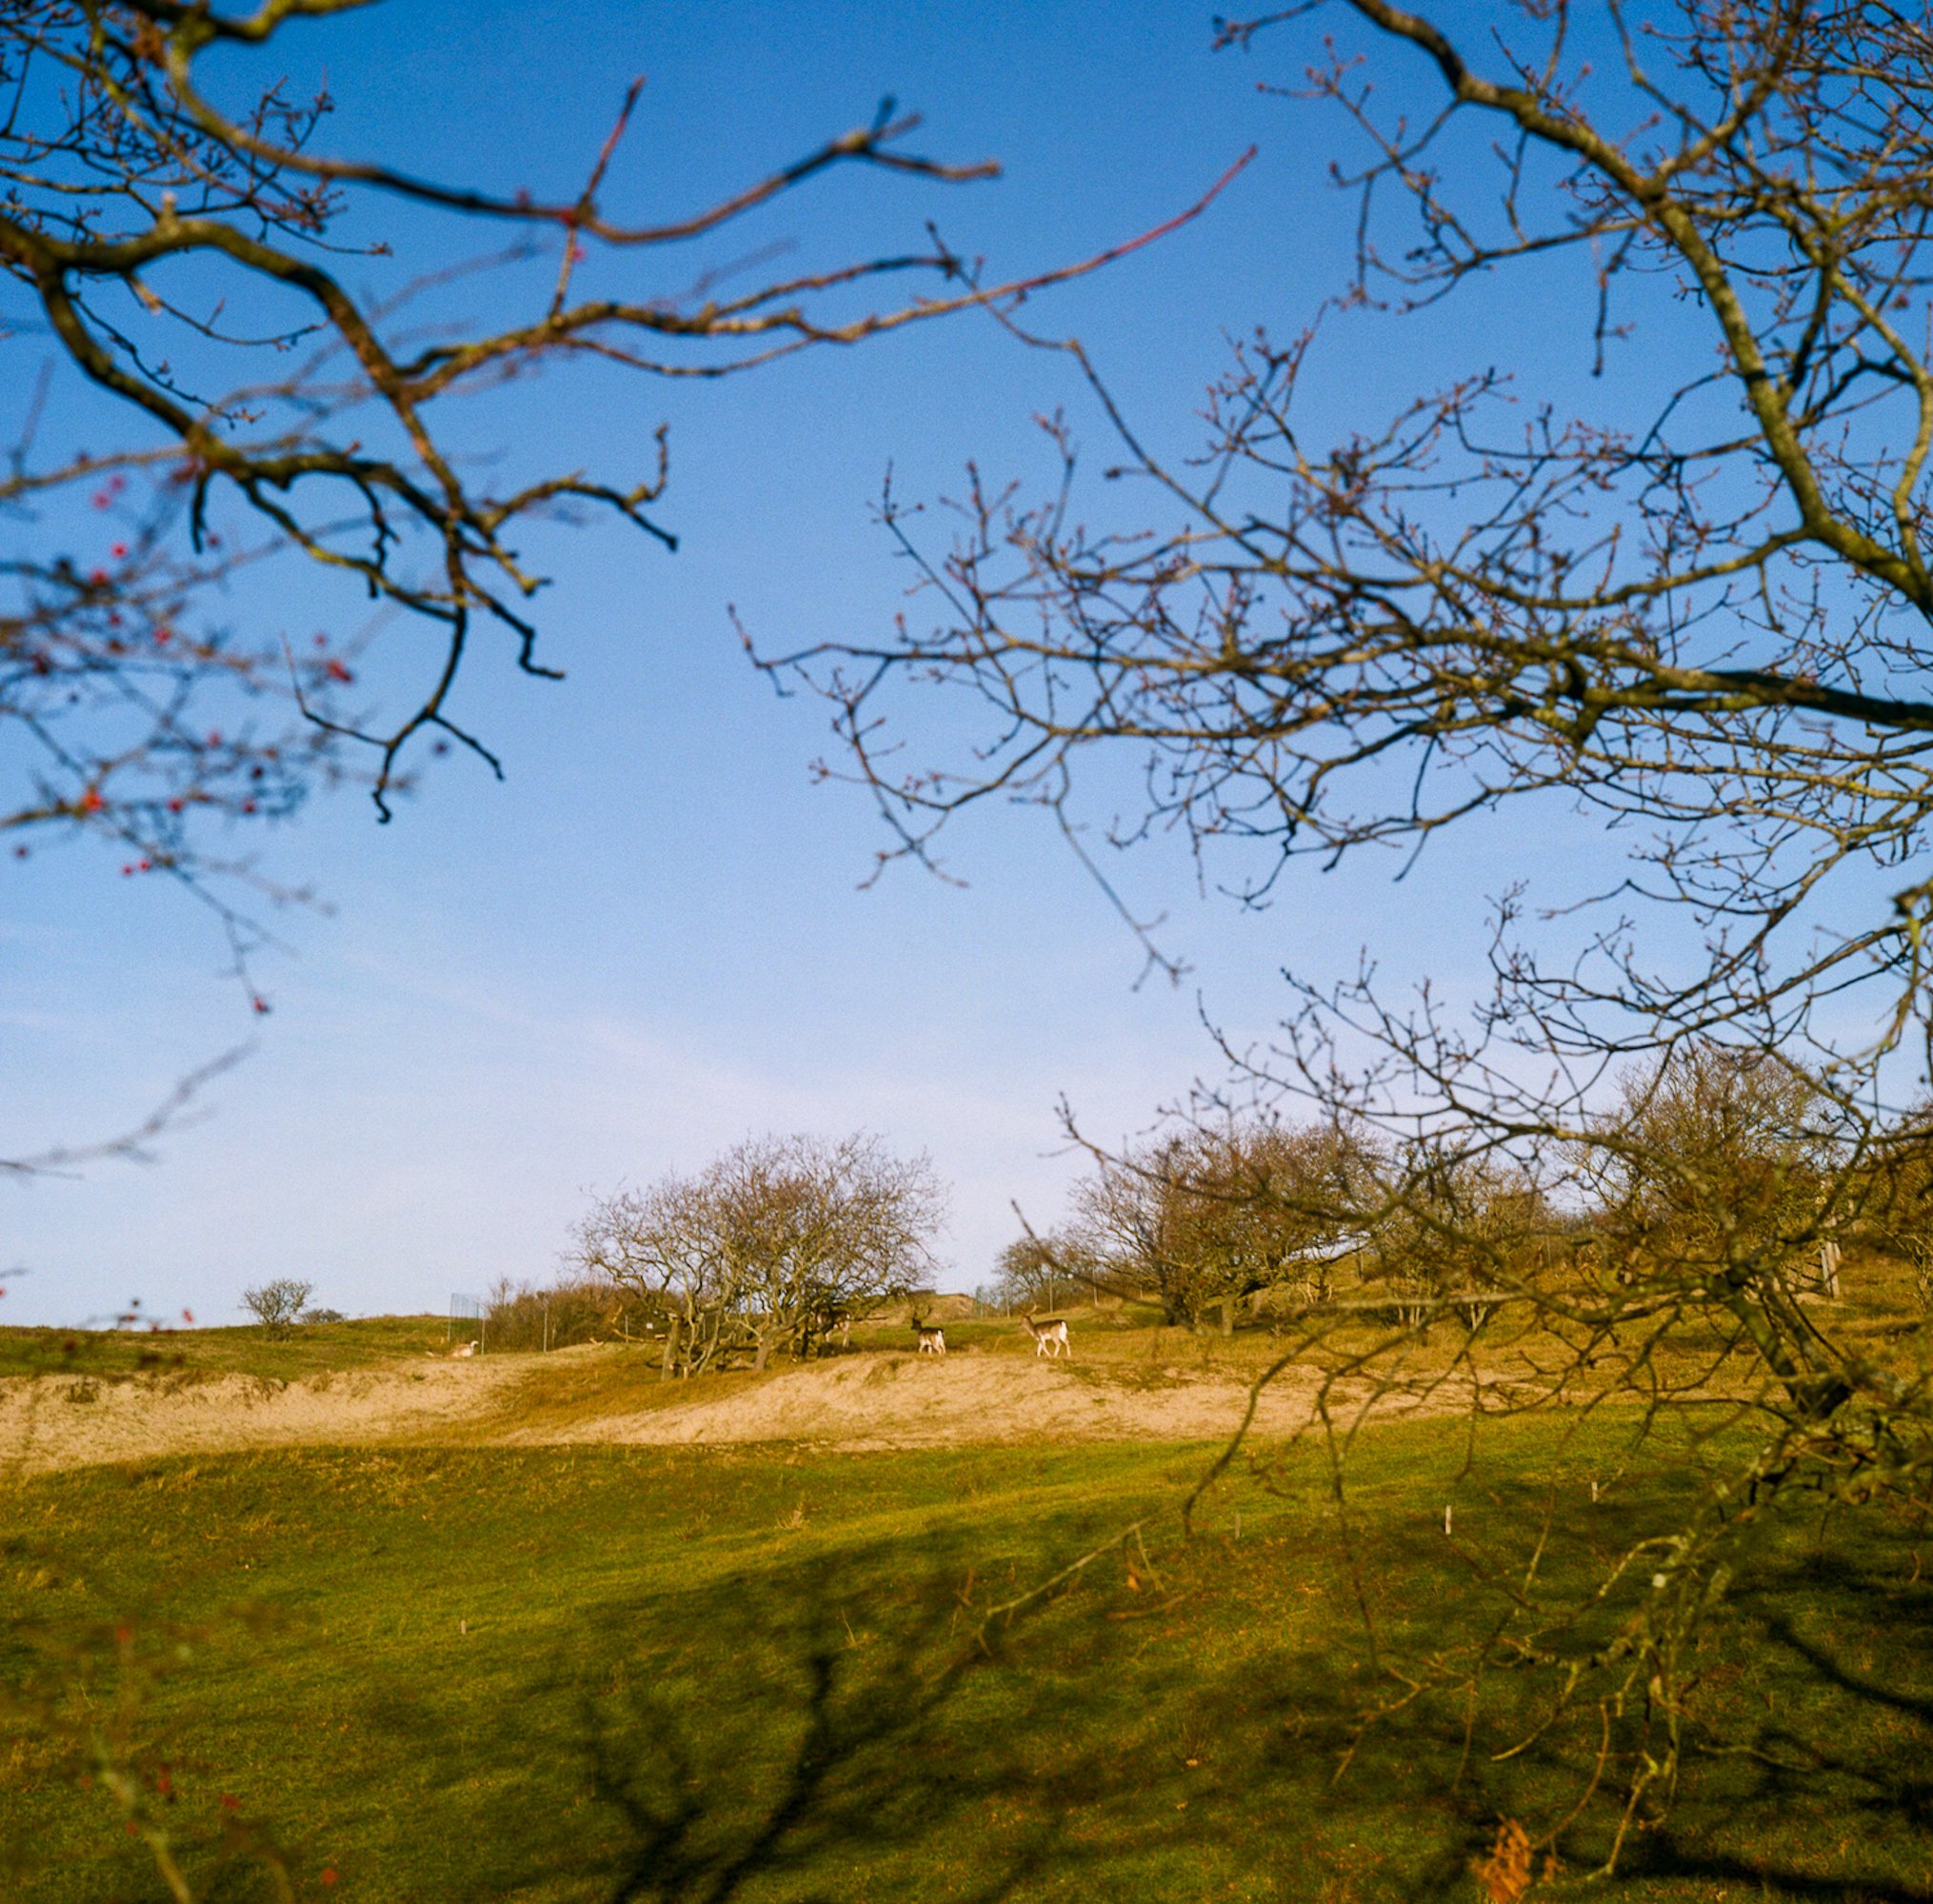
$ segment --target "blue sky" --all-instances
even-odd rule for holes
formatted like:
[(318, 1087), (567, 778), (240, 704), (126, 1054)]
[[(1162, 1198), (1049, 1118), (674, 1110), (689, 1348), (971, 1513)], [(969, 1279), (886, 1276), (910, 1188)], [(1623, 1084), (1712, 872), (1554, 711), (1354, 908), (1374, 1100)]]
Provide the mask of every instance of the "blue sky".
[[(272, 872), (315, 883), (331, 910), (286, 914), (257, 976), (276, 1009), (258, 1026), (222, 976), (223, 944), (191, 906), (76, 851), (0, 873), (0, 1156), (121, 1129), (201, 1061), (248, 1038), (255, 1047), (146, 1167), (117, 1163), (0, 1192), (0, 1267), (23, 1268), (4, 1305), (10, 1319), (74, 1322), (126, 1303), (232, 1321), (243, 1285), (287, 1273), (349, 1312), (429, 1309), (502, 1277), (546, 1279), (588, 1193), (692, 1166), (750, 1130), (870, 1130), (930, 1156), (955, 1190), (947, 1286), (986, 1280), (1019, 1199), (1034, 1222), (1053, 1221), (1072, 1174), (1054, 1113), (1063, 1097), (1103, 1140), (1138, 1129), (1213, 1064), (1203, 1012), (1242, 1041), (1265, 1035), (1284, 1003), (1280, 968), (1336, 969), (1368, 946), (1391, 968), (1466, 992), (1478, 983), (1485, 896), (1555, 848), (1513, 821), (1480, 825), (1397, 887), (1378, 865), (1298, 878), (1259, 916), (1199, 897), (1186, 857), (1163, 842), (1121, 868), (1124, 885), (1193, 968), (1185, 984), (1142, 983), (1138, 947), (1036, 814), (987, 812), (948, 842), (958, 887), (906, 867), (862, 891), (882, 829), (862, 793), (809, 781), (827, 725), (812, 704), (779, 700), (744, 662), (727, 605), (772, 648), (885, 629), (909, 580), (870, 515), (888, 465), (905, 495), (957, 491), (964, 463), (1038, 480), (1047, 470), (1031, 417), (1063, 406), (1102, 462), (1106, 430), (1068, 366), (971, 318), (703, 387), (573, 373), (482, 407), (465, 426), (475, 447), (608, 469), (634, 466), (660, 420), (671, 426), (673, 556), (601, 526), (546, 542), (545, 652), (568, 679), (531, 684), (486, 651), (465, 684), (462, 710), (506, 760), (505, 784), (452, 758), (387, 829), (347, 794), (259, 843)], [(802, 259), (913, 245), (927, 217), (1003, 276), (1067, 262), (1169, 218), (1253, 144), (1259, 158), (1197, 225), (1032, 308), (1035, 323), (1082, 339), (1154, 441), (1184, 448), (1230, 335), (1298, 329), (1345, 277), (1352, 207), (1324, 177), (1346, 135), (1335, 119), (1256, 89), (1297, 73), (1293, 42), (1214, 55), (1207, 11), (1159, 5), (468, 5), (398, 0), (309, 34), (340, 103), (329, 145), (500, 188), (570, 189), (635, 71), (649, 83), (610, 201), (627, 217), (690, 208), (868, 117), (884, 92), (925, 116), (924, 150), (1003, 162), (1003, 181), (947, 191), (872, 176), (828, 179), (767, 213), (749, 240), (795, 239)], [(1360, 406), (1379, 416), (1425, 379), (1500, 360), (1581, 377), (1589, 338), (1557, 332), (1533, 297), (1409, 328), (1398, 352), (1376, 319), (1358, 321), (1318, 374), (1316, 415), (1341, 428)], [(249, 610), (302, 633), (344, 617), (300, 576)], [(694, 272), (746, 248), (744, 236), (688, 260)]]

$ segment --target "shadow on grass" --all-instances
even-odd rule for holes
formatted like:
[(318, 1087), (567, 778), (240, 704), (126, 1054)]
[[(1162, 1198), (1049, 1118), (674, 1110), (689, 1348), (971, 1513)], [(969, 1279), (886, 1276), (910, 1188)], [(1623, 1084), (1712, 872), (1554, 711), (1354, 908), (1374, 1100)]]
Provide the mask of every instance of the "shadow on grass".
[[(569, 1674), (576, 1752), (600, 1824), (569, 1856), (573, 1896), (590, 1883), (616, 1904), (730, 1904), (730, 1900), (938, 1896), (992, 1901), (1037, 1897), (1468, 1898), (1472, 1866), (1504, 1817), (1556, 1818), (1590, 1782), (1599, 1742), (1595, 1709), (1548, 1731), (1533, 1749), (1501, 1761), (1493, 1755), (1535, 1728), (1543, 1689), (1530, 1675), (1491, 1676), (1475, 1717), (1460, 1689), (1426, 1694), (1365, 1731), (1361, 1714), (1393, 1683), (1349, 1648), (1258, 1640), (1231, 1650), (1219, 1603), (1251, 1589), (1265, 1605), (1298, 1563), (1291, 1555), (1199, 1553), (1173, 1565), (1166, 1598), (1146, 1605), (1094, 1580), (1040, 1612), (984, 1656), (964, 1646), (958, 1595), (969, 1555), (929, 1547), (914, 1576), (903, 1549), (822, 1557), (744, 1576), (708, 1594), (604, 1608), (590, 1623), (591, 1651), (612, 1666), (596, 1685)], [(1611, 1894), (1689, 1898), (1733, 1880), (1765, 1895), (1929, 1904), (1923, 1874), (1933, 1856), (1933, 1692), (1924, 1684), (1933, 1595), (1816, 1561), (1765, 1572), (1712, 1655), (1701, 1732), (1677, 1805), (1663, 1822), (1632, 1833)], [(1562, 1848), (1572, 1877), (1603, 1858), (1619, 1807), (1607, 1794), (1566, 1833)], [(1421, 1583), (1442, 1566), (1423, 1543), (1381, 1539), (1375, 1564)], [(564, 1877), (540, 1856), (523, 1882)]]
[[(767, 1657), (772, 1629), (713, 1612), (696, 1661), (696, 1682), (633, 1685), (612, 1699), (584, 1701), (585, 1747), (593, 1791), (622, 1824), (608, 1894), (615, 1904), (724, 1904), (751, 1891), (802, 1897), (839, 1896), (855, 1870), (895, 1869), (914, 1889), (923, 1867), (959, 1864), (953, 1843), (969, 1819), (1026, 1775), (1016, 1756), (996, 1747), (951, 1756), (945, 1749), (950, 1713), (973, 1670), (952, 1627), (945, 1583), (934, 1578), (907, 1597), (889, 1637), (854, 1627), (849, 1610), (855, 1584), (825, 1565), (807, 1570), (785, 1623), (782, 1659)], [(1036, 1826), (977, 1859), (969, 1886), (950, 1894), (993, 1904), (1030, 1883), (1052, 1849), (1051, 1833)], [(626, 1624), (616, 1620), (607, 1630), (622, 1644)]]
[[(1499, 1607), (1511, 1542), (1533, 1517), (1508, 1490), (1457, 1504), (1458, 1542), (1445, 1540), (1436, 1483), (1386, 1493), (1365, 1518), (1355, 1576), (1325, 1522), (1284, 1516), (1263, 1534), (1157, 1553), (1158, 1572), (1115, 1552), (974, 1652), (962, 1595), (984, 1606), (1087, 1550), (1124, 1510), (1065, 1487), (983, 1517), (940, 1513), (959, 1493), (875, 1498), (862, 1527), (807, 1517), (797, 1469), (718, 1461), (689, 1470), (615, 1461), (520, 1473), (559, 1489), (555, 1538), (535, 1537), (524, 1491), (483, 1488), (459, 1461), (348, 1462), (357, 1578), (419, 1558), (383, 1590), (331, 1601), (331, 1637), (199, 1660), (155, 1711), (185, 1736), (160, 1755), (211, 1817), (219, 1775), (286, 1820), (305, 1872), (341, 1865), (341, 1895), (426, 1904), (516, 1897), (523, 1904), (800, 1904), (815, 1899), (1313, 1900), (1470, 1899), (1470, 1865), (1507, 1815), (1539, 1827), (1563, 1817), (1590, 1779), (1600, 1740), (1593, 1705), (1503, 1759), (1536, 1726), (1551, 1670), (1490, 1670), (1474, 1711), (1449, 1670), (1363, 1732), (1362, 1714), (1408, 1689), (1391, 1666), (1457, 1659)], [(1822, 1557), (1798, 1531), (1759, 1557), (1698, 1659), (1694, 1740), (1677, 1809), (1627, 1842), (1619, 1881), (1591, 1894), (1658, 1903), (1735, 1895), (1933, 1904), (1933, 1589), (1916, 1583), (1909, 1540), (1865, 1530)], [(94, 1819), (84, 1863), (63, 1870), (43, 1821), (28, 1896), (49, 1902), (154, 1894), (115, 1818)], [(1673, 1506), (1669, 1500), (1580, 1509), (1564, 1526), (1551, 1591), (1573, 1592)], [(228, 1517), (322, 1511), (335, 1468), (312, 1458), (222, 1471)], [(102, 1526), (138, 1501), (141, 1526), (172, 1524), (148, 1490), (96, 1478), (58, 1494), (55, 1528)], [(1563, 1835), (1567, 1888), (1605, 1854), (1618, 1806), (1605, 1793)], [(0, 1554), (13, 1567), (89, 1552), (45, 1532)], [(1383, 1663), (1365, 1656), (1354, 1604), (1359, 1580), (1377, 1614)], [(30, 1663), (0, 1634), (0, 1690)], [(210, 1894), (241, 1904), (254, 1879), (224, 1874)]]
[[(1735, 1882), (1752, 1896), (1845, 1899), (1851, 1904), (1933, 1904), (1933, 1600), (1905, 1540), (1866, 1528), (1837, 1553), (1767, 1551), (1704, 1637), (1688, 1711), (1685, 1768), (1674, 1801), (1662, 1816), (1643, 1811), (1623, 1846), (1612, 1894), (1706, 1899)], [(1281, 1777), (1307, 1759), (1349, 1767), (1325, 1800), (1339, 1826), (1387, 1841), (1396, 1811), (1434, 1819), (1435, 1854), (1420, 1844), (1409, 1874), (1370, 1894), (1470, 1895), (1469, 1866), (1504, 1816), (1538, 1825), (1564, 1817), (1591, 1783), (1607, 1738), (1612, 1760), (1595, 1796), (1562, 1832), (1563, 1868), (1577, 1877), (1608, 1855), (1627, 1775), (1641, 1760), (1643, 1687), (1606, 1735), (1596, 1704), (1585, 1701), (1539, 1734), (1550, 1712), (1551, 1676), (1524, 1667), (1485, 1673), (1475, 1698), (1453, 1672), (1428, 1687), (1429, 1638), (1481, 1630), (1480, 1593), (1429, 1556), (1434, 1540), (1382, 1532), (1364, 1551), (1372, 1577), (1407, 1582), (1409, 1607), (1385, 1606), (1384, 1636), (1397, 1643), (1377, 1664), (1362, 1649), (1282, 1658), (1270, 1689), (1282, 1734), (1267, 1750), (1267, 1775)], [(1573, 1636), (1576, 1652), (1610, 1636), (1608, 1626)], [(1396, 1707), (1370, 1724), (1364, 1716), (1379, 1705)], [(1614, 1547), (1642, 1530), (1617, 1527)], [(1436, 1593), (1416, 1594), (1435, 1575)]]
[(1742, 1694), (1712, 1717), (1708, 1754), (1683, 1825), (1676, 1815), (1640, 1849), (1632, 1868), (1649, 1874), (1766, 1884), (1791, 1898), (1857, 1898), (1875, 1904), (1930, 1904), (1933, 1890), (1924, 1874), (1933, 1863), (1933, 1593), (1886, 1557), (1878, 1542), (1856, 1559), (1821, 1554), (1768, 1572), (1739, 1598), (1739, 1625), (1728, 1650), (1752, 1669)]
[(600, 1806), (618, 1833), (596, 1860), (614, 1904), (728, 1904), (728, 1900), (945, 1896), (989, 1904), (1014, 1897), (1465, 1898), (1471, 1852), (1493, 1832), (1496, 1815), (1476, 1785), (1435, 1776), (1462, 1742), (1419, 1727), (1396, 1744), (1408, 1772), (1393, 1784), (1381, 1764), (1331, 1791), (1354, 1688), (1341, 1656), (1318, 1653), (1204, 1658), (1195, 1617), (1216, 1582), (1183, 1583), (1147, 1605), (1089, 1582), (975, 1650), (958, 1594), (973, 1556), (928, 1551), (922, 1573), (907, 1578), (903, 1555), (850, 1555), (745, 1579), (705, 1602), (606, 1610), (596, 1623), (598, 1652), (632, 1664), (596, 1694), (578, 1693), (582, 1757)]

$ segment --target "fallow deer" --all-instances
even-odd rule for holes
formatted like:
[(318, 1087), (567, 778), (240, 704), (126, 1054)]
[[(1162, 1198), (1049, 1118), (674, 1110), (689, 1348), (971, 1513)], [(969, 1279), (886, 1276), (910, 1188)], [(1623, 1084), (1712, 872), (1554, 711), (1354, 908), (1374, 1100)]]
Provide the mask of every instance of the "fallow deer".
[(1036, 1343), (1036, 1356), (1046, 1354), (1050, 1359), (1065, 1354), (1070, 1359), (1071, 1353), (1066, 1319), (1037, 1320), (1030, 1311), (1026, 1318), (1026, 1325)]
[(917, 1338), (916, 1354), (930, 1354), (944, 1358), (947, 1352), (943, 1326), (936, 1324), (929, 1325), (914, 1320), (911, 1325)]

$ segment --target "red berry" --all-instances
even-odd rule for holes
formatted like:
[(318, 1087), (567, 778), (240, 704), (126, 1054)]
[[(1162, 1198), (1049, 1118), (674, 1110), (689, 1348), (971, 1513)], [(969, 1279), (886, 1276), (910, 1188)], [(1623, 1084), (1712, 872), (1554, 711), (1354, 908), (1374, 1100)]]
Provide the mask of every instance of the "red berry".
[(110, 546), (110, 555), (117, 559), (124, 559), (128, 552), (128, 545), (118, 542)]

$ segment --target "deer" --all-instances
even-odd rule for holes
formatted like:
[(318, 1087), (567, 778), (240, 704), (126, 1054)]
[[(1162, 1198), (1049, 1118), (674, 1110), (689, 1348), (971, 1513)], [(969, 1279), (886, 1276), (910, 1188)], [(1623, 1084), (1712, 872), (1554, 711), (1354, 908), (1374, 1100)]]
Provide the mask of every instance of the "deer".
[(943, 1326), (937, 1324), (926, 1324), (915, 1319), (911, 1324), (917, 1339), (916, 1354), (931, 1354), (944, 1359), (947, 1351)]
[(1036, 1344), (1036, 1357), (1046, 1353), (1051, 1360), (1065, 1355), (1070, 1359), (1071, 1351), (1066, 1319), (1037, 1320), (1030, 1310), (1025, 1319), (1027, 1327)]
[(849, 1346), (853, 1316), (851, 1308), (844, 1306), (827, 1306), (813, 1312), (812, 1326), (828, 1346), (833, 1335), (837, 1333), (842, 1349)]

